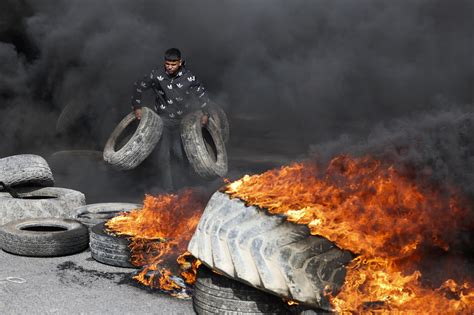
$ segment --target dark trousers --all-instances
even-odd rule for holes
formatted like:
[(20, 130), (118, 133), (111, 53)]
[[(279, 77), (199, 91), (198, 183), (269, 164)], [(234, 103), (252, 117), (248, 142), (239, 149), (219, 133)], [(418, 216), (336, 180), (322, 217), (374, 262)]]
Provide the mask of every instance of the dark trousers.
[(165, 191), (172, 191), (180, 181), (181, 179), (185, 178), (189, 170), (185, 153), (182, 145), (180, 127), (179, 122), (163, 119), (164, 125), (162, 136), (155, 149), (154, 160), (158, 173), (159, 178), (162, 186)]

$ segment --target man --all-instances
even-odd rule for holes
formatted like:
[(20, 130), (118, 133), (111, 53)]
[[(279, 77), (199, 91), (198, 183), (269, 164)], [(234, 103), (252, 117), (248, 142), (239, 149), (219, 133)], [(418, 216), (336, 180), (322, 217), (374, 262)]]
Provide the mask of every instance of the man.
[(142, 92), (151, 88), (155, 94), (155, 104), (154, 108), (163, 120), (164, 126), (162, 137), (155, 150), (157, 152), (151, 156), (157, 159), (158, 169), (164, 189), (168, 191), (173, 189), (173, 183), (171, 169), (171, 154), (184, 165), (185, 159), (185, 154), (182, 147), (180, 133), (180, 120), (189, 112), (198, 110), (202, 110), (204, 114), (200, 120), (203, 125), (207, 124), (209, 116), (207, 112), (209, 99), (205, 89), (193, 73), (186, 68), (184, 60), (182, 59), (180, 50), (174, 48), (170, 48), (165, 52), (164, 59), (164, 65), (162, 69), (152, 70), (151, 73), (135, 83), (132, 99), (132, 107), (138, 120), (141, 118), (141, 100)]

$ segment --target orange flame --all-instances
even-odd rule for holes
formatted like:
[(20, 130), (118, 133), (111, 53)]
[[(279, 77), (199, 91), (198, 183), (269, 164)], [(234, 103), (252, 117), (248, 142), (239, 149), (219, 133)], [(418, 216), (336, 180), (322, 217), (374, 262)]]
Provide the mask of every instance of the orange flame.
[[(290, 222), (306, 224), (314, 235), (320, 235), (359, 255), (347, 268), (346, 281), (340, 293), (334, 292), (331, 299), (336, 310), (340, 312), (361, 312), (369, 310), (425, 311), (429, 308), (438, 314), (440, 310), (452, 312), (470, 312), (474, 310), (473, 303), (474, 292), (467, 282), (459, 286), (452, 279), (445, 282), (447, 287), (435, 290), (424, 288), (420, 282), (421, 272), (411, 268), (417, 264), (422, 248), (437, 247), (447, 251), (449, 247), (449, 235), (462, 223), (467, 211), (453, 189), (442, 190), (426, 184), (419, 184), (412, 178), (401, 173), (394, 167), (370, 157), (354, 158), (339, 156), (332, 160), (327, 169), (322, 173), (313, 162), (298, 163), (258, 175), (247, 176), (226, 186), (224, 191), (232, 197), (239, 198), (250, 204), (265, 208), (272, 214), (284, 214)], [(449, 297), (445, 293), (447, 288), (451, 291)]]
[(131, 236), (131, 261), (135, 266), (145, 266), (134, 278), (143, 284), (155, 288), (159, 288), (179, 297), (179, 293), (173, 292), (179, 290), (183, 287), (173, 279), (173, 275), (180, 274), (185, 283), (192, 284), (195, 280), (197, 269), (200, 263), (186, 251), (187, 246), (198, 223), (204, 208), (204, 200), (191, 190), (187, 190), (177, 195), (171, 194), (155, 196), (146, 195), (143, 209), (135, 210), (113, 218), (105, 224), (114, 234)]

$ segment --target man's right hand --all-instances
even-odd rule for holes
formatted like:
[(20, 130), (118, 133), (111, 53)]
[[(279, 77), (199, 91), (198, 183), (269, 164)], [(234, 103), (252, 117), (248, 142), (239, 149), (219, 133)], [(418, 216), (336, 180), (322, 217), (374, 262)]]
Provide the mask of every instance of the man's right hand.
[(134, 110), (135, 116), (137, 120), (141, 120), (142, 114), (142, 108), (137, 108), (135, 109)]

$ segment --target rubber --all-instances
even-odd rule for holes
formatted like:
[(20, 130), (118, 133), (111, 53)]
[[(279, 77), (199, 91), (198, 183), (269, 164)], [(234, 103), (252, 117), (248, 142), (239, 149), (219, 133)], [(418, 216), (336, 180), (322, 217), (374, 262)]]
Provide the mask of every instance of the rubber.
[(295, 300), (310, 306), (327, 310), (332, 310), (328, 299), (324, 294), (324, 288), (330, 288), (336, 294), (344, 282), (346, 265), (352, 260), (353, 256), (350, 252), (341, 250), (328, 240), (322, 237), (310, 235), (309, 229), (304, 225), (298, 225), (288, 222), (284, 216), (270, 215), (263, 209), (252, 206), (246, 206), (244, 202), (238, 199), (231, 199), (224, 193), (216, 192), (211, 198), (201, 218), (197, 228), (188, 246), (188, 250), (204, 264), (228, 277), (248, 284), (260, 289), (280, 296), (288, 300)]
[(0, 192), (0, 225), (17, 220), (29, 218), (42, 218), (55, 217), (72, 218), (74, 213), (73, 210), (86, 204), (84, 194), (78, 191), (70, 189), (54, 187), (36, 188), (38, 187), (21, 187), (16, 190), (22, 198), (33, 198), (48, 197), (41, 199), (20, 199), (14, 198), (8, 193), (4, 192)]
[(91, 250), (91, 254), (92, 258), (101, 263), (114, 266), (129, 268), (138, 268), (130, 263), (130, 256), (129, 241), (126, 237), (116, 236), (107, 233), (105, 229), (105, 221), (94, 226), (90, 230), (90, 241), (89, 245)]
[(138, 209), (144, 206), (140, 204), (128, 203), (120, 203), (101, 203), (91, 204), (79, 207), (74, 210), (73, 218), (90, 228), (111, 218), (117, 215), (122, 212), (127, 212), (134, 209)]
[(215, 145), (217, 155), (217, 159), (215, 161), (209, 152), (203, 137), (201, 122), (201, 118), (203, 114), (201, 110), (190, 113), (183, 118), (181, 122), (181, 138), (186, 155), (194, 171), (201, 177), (210, 179), (217, 177), (222, 177), (226, 175), (228, 170), (227, 152), (226, 151), (225, 145), (220, 134), (220, 127), (218, 121), (217, 122), (211, 114), (208, 123), (205, 127), (209, 132)]
[(54, 180), (52, 172), (46, 160), (40, 156), (29, 154), (23, 154), (21, 155), (16, 155), (7, 157), (0, 159), (0, 181), (4, 182), (8, 186), (29, 185), (50, 186), (54, 185)]
[(126, 127), (136, 119), (134, 111), (127, 115), (117, 126), (107, 141), (103, 154), (104, 161), (118, 169), (123, 170), (130, 170), (135, 168), (145, 160), (154, 149), (161, 137), (163, 130), (163, 124), (162, 120), (157, 114), (147, 107), (142, 107), (142, 115), (137, 128), (126, 144), (116, 151), (115, 147), (120, 135), (125, 131)]
[(77, 102), (76, 100), (73, 100), (65, 106), (62, 110), (57, 120), (56, 125), (56, 133), (64, 133), (68, 131), (84, 114), (87, 110), (88, 106), (81, 102)]
[(211, 271), (206, 266), (201, 266), (198, 270), (193, 297), (193, 306), (198, 314), (220, 314), (224, 313), (229, 314), (287, 314), (285, 303), (278, 297), (269, 294), (244, 284), (217, 274)]
[(55, 160), (61, 161), (71, 159), (78, 159), (78, 158), (94, 160), (99, 161), (103, 160), (103, 152), (99, 151), (91, 150), (62, 150), (64, 151), (59, 151), (55, 152), (50, 156), (49, 160), (57, 161)]
[(54, 173), (55, 174), (69, 175), (70, 169), (76, 169), (89, 168), (92, 166), (96, 168), (97, 167), (100, 169), (106, 170), (107, 166), (103, 160), (103, 151), (87, 150), (64, 150), (55, 152), (47, 159), (50, 166)]
[[(0, 246), (5, 251), (17, 255), (39, 257), (49, 257), (71, 255), (85, 250), (88, 246), (88, 232), (85, 226), (76, 221), (67, 219), (49, 218), (43, 218), (41, 219), (27, 219), (10, 222), (0, 228)], [(60, 227), (67, 230), (61, 231), (48, 232), (46, 231), (36, 231), (22, 230), (29, 227)]]
[(214, 119), (219, 121), (219, 124), (221, 132), (221, 136), (224, 143), (227, 143), (230, 137), (230, 131), (229, 122), (226, 114), (224, 110), (218, 105), (214, 103), (210, 105), (209, 113), (211, 117), (215, 118)]

